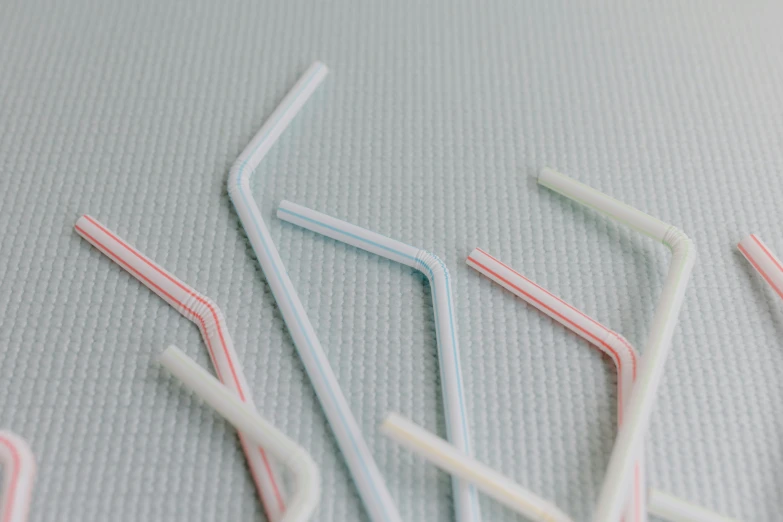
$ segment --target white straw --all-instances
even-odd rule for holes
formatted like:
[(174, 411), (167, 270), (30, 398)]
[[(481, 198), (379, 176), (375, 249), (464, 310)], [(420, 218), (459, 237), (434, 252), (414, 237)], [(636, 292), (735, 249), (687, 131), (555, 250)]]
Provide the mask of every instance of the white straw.
[(553, 170), (544, 168), (539, 177), (539, 183), (569, 198), (600, 211), (665, 244), (672, 252), (672, 258), (660, 300), (655, 313), (640, 372), (616, 440), (593, 518), (594, 522), (618, 521), (625, 503), (627, 489), (635, 461), (643, 443), (671, 344), (672, 335), (679, 315), (688, 281), (695, 261), (695, 249), (690, 239), (678, 229)]
[(381, 425), (382, 433), (411, 450), (445, 471), (475, 485), (479, 489), (488, 495), (519, 513), (537, 522), (571, 522), (571, 519), (554, 505), (522, 487), (485, 465), (474, 459), (447, 442), (397, 414), (391, 412)]
[[(467, 259), (468, 265), (505, 288), (598, 348), (612, 358), (618, 373), (618, 425), (622, 424), (623, 412), (633, 388), (636, 377), (639, 357), (637, 351), (624, 337), (603, 325), (482, 250), (476, 248)], [(643, 456), (644, 450), (638, 452), (634, 470), (630, 497), (623, 520), (627, 522), (643, 522), (647, 520), (646, 493)]]
[(654, 515), (663, 518), (672, 522), (739, 522), (734, 519), (726, 517), (699, 506), (689, 503), (662, 491), (651, 489), (649, 495), (649, 512)]
[[(279, 218), (307, 229), (419, 270), (429, 279), (433, 297), (443, 397), (448, 438), (452, 444), (467, 455), (471, 455), (468, 418), (466, 410), (455, 322), (449, 273), (444, 263), (432, 253), (400, 242), (284, 200), (279, 206), (277, 214)], [(480, 521), (480, 512), (477, 492), (470, 484), (455, 479), (453, 483), (456, 518), (459, 522)]]
[(778, 295), (783, 299), (783, 265), (777, 258), (756, 235), (752, 234), (738, 243), (738, 248), (746, 258)]
[[(473, 484), (481, 491), (529, 519), (539, 522), (571, 522), (571, 518), (552, 503), (544, 499), (454, 447), (454, 446), (427, 431), (396, 413), (389, 413), (381, 426), (381, 432), (436, 466), (449, 473)], [(728, 518), (655, 489), (650, 489), (648, 507), (649, 513), (673, 522), (739, 522), (733, 519)]]
[(160, 357), (160, 362), (189, 389), (217, 411), (238, 430), (243, 433), (256, 444), (264, 447), (284, 465), (292, 471), (295, 487), (281, 522), (302, 522), (309, 519), (317, 506), (320, 495), (320, 478), (318, 468), (308, 453), (267, 421), (258, 415), (253, 406), (243, 401), (231, 390), (222, 384), (176, 347), (170, 345)]
[(32, 492), (36, 471), (36, 465), (34, 456), (28, 444), (20, 437), (8, 431), (0, 431), (0, 472), (2, 472), (2, 491), (0, 491), (0, 522), (26, 522), (28, 518)]
[[(211, 360), (221, 381), (238, 395), (240, 399), (252, 405), (252, 395), (230, 335), (224, 315), (213, 301), (178, 279), (90, 216), (84, 215), (75, 223), (75, 229), (82, 237), (198, 326), (207, 346)], [(267, 456), (264, 449), (249, 443), (240, 432), (240, 440), (247, 458), (248, 464), (268, 517), (274, 522), (280, 519), (285, 508), (283, 483), (274, 463)]]
[(250, 177), (265, 155), (327, 74), (327, 67), (317, 61), (307, 71), (283, 100), (232, 166), (228, 179), (228, 192), (258, 260), (264, 273), (305, 368), (324, 411), (369, 515), (372, 520), (395, 522), (401, 520), (397, 510), (330, 366), (328, 360), (289, 277), (260, 212), (251, 194)]

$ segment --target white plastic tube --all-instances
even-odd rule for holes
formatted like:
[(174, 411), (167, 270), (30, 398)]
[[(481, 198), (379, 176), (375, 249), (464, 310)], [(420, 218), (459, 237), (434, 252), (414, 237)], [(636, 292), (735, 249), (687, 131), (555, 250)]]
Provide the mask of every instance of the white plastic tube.
[(752, 234), (739, 242), (738, 247), (740, 251), (763, 278), (782, 299), (783, 297), (783, 265), (777, 258), (755, 234)]
[[(252, 395), (228, 330), (225, 318), (214, 302), (175, 277), (90, 216), (84, 215), (74, 224), (77, 233), (169, 304), (175, 309), (198, 326), (208, 348), (209, 354), (219, 379), (243, 400), (252, 406)], [(283, 484), (275, 465), (262, 448), (250, 443), (241, 432), (239, 436), (252, 475), (268, 516), (273, 522), (280, 519), (285, 508)]]
[[(539, 522), (571, 522), (571, 518), (552, 503), (539, 496), (459, 450), (452, 445), (427, 431), (396, 413), (390, 413), (381, 425), (382, 433), (443, 470), (476, 485), (481, 491), (531, 520)], [(733, 519), (728, 518), (655, 489), (649, 489), (649, 513), (673, 522), (739, 522)]]
[(0, 431), (0, 471), (2, 478), (2, 491), (0, 491), (0, 522), (26, 522), (28, 518), (32, 492), (36, 471), (36, 465), (34, 456), (28, 444), (20, 437), (8, 431)]
[(734, 519), (726, 517), (699, 506), (687, 502), (667, 493), (657, 490), (651, 489), (649, 496), (649, 512), (654, 515), (663, 518), (672, 522), (739, 522)]
[(618, 520), (625, 503), (627, 490), (634, 463), (643, 443), (671, 344), (672, 337), (695, 260), (695, 247), (689, 238), (680, 230), (553, 170), (544, 168), (539, 177), (539, 183), (567, 197), (606, 214), (661, 242), (672, 250), (672, 258), (659, 303), (655, 312), (641, 367), (615, 443), (593, 517), (593, 522), (610, 522)]
[[(284, 200), (278, 208), (277, 216), (281, 219), (326, 236), (419, 270), (429, 279), (433, 297), (443, 398), (446, 417), (447, 436), (452, 444), (467, 455), (471, 455), (469, 429), (464, 394), (449, 272), (443, 262), (432, 253), (400, 242)], [(456, 518), (459, 522), (480, 521), (480, 513), (477, 490), (466, 482), (454, 479), (453, 483)]]
[(327, 418), (369, 515), (373, 521), (398, 522), (400, 517), (389, 492), (335, 377), (328, 360), (289, 277), (257, 205), (251, 194), (250, 179), (253, 172), (282, 133), (327, 74), (326, 65), (316, 62), (309, 68), (283, 100), (232, 166), (228, 178), (228, 192), (277, 303), (298, 352)]
[(382, 433), (411, 450), (445, 471), (475, 485), (486, 494), (521, 514), (536, 522), (571, 522), (571, 519), (554, 505), (515, 483), (504, 476), (466, 454), (447, 442), (397, 414), (391, 412), (381, 425)]
[(320, 496), (320, 478), (318, 468), (308, 453), (258, 414), (253, 406), (243, 401), (231, 390), (222, 384), (176, 347), (170, 346), (165, 350), (160, 359), (161, 363), (189, 389), (212, 407), (237, 429), (257, 445), (265, 447), (277, 460), (290, 469), (293, 475), (295, 487), (281, 522), (302, 522), (309, 519), (317, 506)]
[[(624, 337), (603, 325), (522, 275), (481, 249), (476, 248), (467, 259), (468, 265), (508, 290), (598, 348), (609, 356), (613, 361), (617, 370), (618, 425), (622, 424), (624, 408), (632, 391), (636, 377), (639, 357), (637, 351)], [(646, 493), (643, 454), (643, 450), (638, 453), (634, 467), (630, 499), (628, 503), (623, 520), (627, 522), (643, 522), (647, 520)]]

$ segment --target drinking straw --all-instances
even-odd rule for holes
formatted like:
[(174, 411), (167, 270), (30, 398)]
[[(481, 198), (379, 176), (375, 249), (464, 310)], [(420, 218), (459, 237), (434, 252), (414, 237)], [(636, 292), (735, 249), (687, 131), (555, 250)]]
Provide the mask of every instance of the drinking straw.
[(672, 522), (738, 522), (734, 519), (726, 517), (697, 505), (687, 502), (662, 491), (651, 489), (649, 495), (649, 513), (668, 520)]
[(777, 258), (755, 234), (751, 234), (738, 243), (738, 248), (750, 263), (781, 298), (783, 298), (783, 266)]
[[(443, 399), (446, 416), (447, 435), (451, 444), (470, 456), (469, 424), (465, 404), (464, 391), (454, 316), (449, 272), (443, 262), (432, 253), (400, 242), (284, 200), (278, 208), (277, 216), (281, 219), (326, 236), (419, 270), (429, 279), (433, 298)], [(454, 479), (453, 484), (456, 517), (458, 521), (464, 522), (481, 520), (477, 490), (466, 482)]]
[(243, 433), (257, 445), (265, 447), (280, 462), (291, 470), (294, 478), (294, 492), (289, 498), (288, 506), (280, 522), (302, 522), (308, 520), (317, 506), (320, 495), (320, 480), (318, 468), (308, 453), (258, 414), (253, 406), (240, 399), (233, 390), (226, 387), (175, 346), (169, 346), (160, 357), (160, 362), (190, 390), (211, 406), (238, 430)]
[[(224, 315), (213, 301), (178, 279), (91, 217), (85, 214), (76, 221), (75, 228), (77, 233), (169, 304), (180, 313), (198, 326), (219, 379), (243, 400), (252, 406), (252, 396), (239, 359), (232, 342)], [(263, 448), (255, 446), (240, 432), (239, 437), (252, 475), (269, 520), (278, 521), (285, 509), (282, 482), (274, 464), (267, 456)]]
[(593, 517), (594, 522), (618, 521), (624, 505), (634, 463), (643, 443), (671, 344), (674, 329), (679, 315), (688, 281), (695, 261), (695, 248), (691, 240), (679, 229), (555, 171), (544, 168), (537, 181), (544, 186), (586, 206), (593, 208), (661, 242), (671, 250), (672, 258), (659, 303), (656, 309), (637, 382), (633, 389), (630, 400), (624, 411), (624, 419), (615, 443)]
[(36, 472), (36, 465), (34, 456), (28, 444), (20, 437), (8, 431), (0, 431), (0, 468), (2, 472), (2, 491), (0, 491), (0, 522), (27, 522), (31, 499), (32, 490)]
[(550, 502), (522, 487), (440, 438), (432, 434), (396, 413), (389, 413), (380, 428), (382, 433), (421, 456), (440, 468), (473, 484), (484, 493), (535, 522), (571, 522), (571, 518)]
[[(421, 456), (429, 462), (450, 473), (474, 484), (483, 492), (517, 512), (537, 522), (571, 522), (571, 518), (554, 505), (461, 451), (442, 439), (432, 434), (396, 413), (389, 413), (381, 426), (382, 433)], [(673, 522), (738, 522), (654, 489), (649, 490), (649, 509), (651, 513)]]
[[(618, 426), (622, 424), (624, 401), (631, 393), (636, 379), (638, 354), (634, 347), (622, 336), (593, 319), (484, 251), (477, 247), (467, 259), (467, 264), (493, 281), (497, 283), (606, 353), (614, 362), (618, 375), (617, 384), (618, 406), (617, 410)], [(624, 520), (642, 522), (647, 519), (647, 509), (645, 505), (644, 465), (642, 449), (637, 455), (634, 471), (631, 499), (627, 505)]]
[(309, 68), (283, 100), (232, 166), (228, 178), (228, 192), (266, 278), (318, 398), (321, 403), (371, 520), (395, 522), (401, 520), (397, 510), (330, 366), (328, 360), (289, 277), (257, 205), (251, 194), (250, 177), (275, 142), (327, 74), (327, 67), (317, 61)]

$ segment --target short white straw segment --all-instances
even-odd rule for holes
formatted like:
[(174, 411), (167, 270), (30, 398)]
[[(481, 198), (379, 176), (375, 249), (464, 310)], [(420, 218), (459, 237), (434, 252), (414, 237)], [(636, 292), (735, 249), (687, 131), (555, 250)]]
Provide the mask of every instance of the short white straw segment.
[(515, 483), (487, 466), (474, 459), (447, 442), (397, 414), (390, 413), (381, 426), (381, 431), (387, 436), (416, 453), (445, 471), (473, 484), (488, 495), (519, 513), (536, 522), (571, 522), (571, 519), (554, 505)]
[(317, 506), (320, 495), (320, 478), (318, 469), (308, 453), (258, 414), (251, 405), (243, 401), (231, 390), (222, 384), (176, 347), (171, 346), (164, 351), (160, 359), (161, 363), (189, 389), (217, 411), (238, 430), (243, 433), (256, 444), (264, 447), (282, 463), (292, 471), (295, 483), (295, 490), (290, 498), (281, 522), (302, 522), (309, 519)]
[[(433, 297), (440, 369), (448, 438), (459, 450), (471, 456), (468, 418), (464, 394), (449, 272), (443, 262), (433, 254), (290, 202), (284, 200), (277, 209), (279, 218), (307, 229), (419, 270), (429, 279)], [(477, 492), (470, 484), (455, 479), (453, 483), (456, 519), (460, 522), (480, 521), (480, 511)]]
[(741, 252), (756, 270), (780, 297), (783, 298), (783, 265), (765, 244), (756, 235), (752, 234), (739, 242), (738, 248)]
[(545, 168), (540, 174), (539, 183), (567, 197), (591, 207), (660, 241), (672, 250), (672, 258), (669, 270), (655, 314), (644, 354), (644, 363), (641, 367), (615, 443), (593, 517), (593, 522), (605, 522), (619, 520), (626, 500), (626, 494), (635, 460), (642, 447), (670, 348), (673, 334), (684, 299), (684, 295), (695, 261), (695, 248), (689, 238), (680, 230), (553, 170)]
[(0, 522), (26, 522), (28, 518), (32, 492), (36, 471), (36, 465), (34, 456), (28, 444), (20, 437), (8, 431), (0, 431), (0, 482), (2, 489), (0, 493)]
[(651, 514), (673, 522), (738, 522), (737, 520), (720, 515), (702, 507), (684, 501), (667, 493), (655, 489), (651, 489), (649, 495), (649, 510)]
[(275, 142), (327, 74), (326, 65), (316, 62), (308, 69), (247, 146), (231, 168), (228, 179), (228, 192), (257, 258), (270, 286), (275, 299), (320, 402), (370, 517), (374, 521), (397, 522), (400, 517), (379, 470), (361, 433), (358, 425), (340, 388), (329, 362), (290, 279), (258, 207), (251, 193), (250, 181), (251, 175)]
[[(622, 336), (593, 319), (484, 251), (476, 248), (467, 259), (467, 264), (479, 272), (508, 290), (598, 348), (613, 360), (618, 373), (618, 425), (622, 424), (623, 412), (633, 388), (636, 377), (639, 357), (634, 347)], [(645, 484), (643, 454), (643, 450), (638, 454), (633, 474), (630, 499), (623, 519), (627, 522), (642, 522), (647, 520), (647, 508), (645, 504), (646, 489)]]
[[(209, 354), (219, 379), (244, 401), (252, 405), (252, 395), (230, 335), (224, 315), (213, 301), (178, 279), (90, 216), (84, 215), (74, 224), (77, 233), (169, 304), (175, 309), (198, 326), (208, 348)], [(273, 461), (267, 457), (264, 449), (249, 443), (240, 432), (240, 439), (252, 475), (268, 516), (272, 522), (279, 520), (285, 508), (283, 483)]]

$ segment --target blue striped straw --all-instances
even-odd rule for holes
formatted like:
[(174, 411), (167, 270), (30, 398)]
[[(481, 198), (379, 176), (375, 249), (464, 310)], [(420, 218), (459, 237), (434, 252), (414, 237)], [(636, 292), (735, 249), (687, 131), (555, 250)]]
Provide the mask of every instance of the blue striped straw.
[[(342, 242), (419, 270), (429, 279), (433, 298), (440, 370), (448, 440), (461, 451), (471, 456), (468, 419), (466, 411), (455, 322), (453, 312), (453, 303), (449, 273), (444, 263), (432, 253), (400, 242), (284, 200), (279, 206), (277, 215), (281, 219)], [(477, 490), (474, 486), (462, 480), (453, 477), (453, 486), (456, 520), (460, 522), (477, 522), (481, 521)]]

